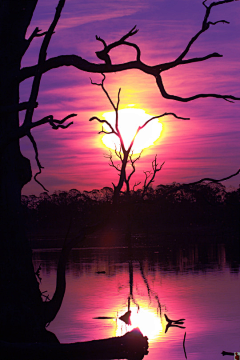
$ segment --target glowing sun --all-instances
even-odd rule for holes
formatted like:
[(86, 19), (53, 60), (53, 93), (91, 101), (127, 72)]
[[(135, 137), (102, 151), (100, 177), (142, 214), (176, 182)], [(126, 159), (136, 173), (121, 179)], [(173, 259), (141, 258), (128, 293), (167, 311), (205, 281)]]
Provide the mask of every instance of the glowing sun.
[[(145, 122), (151, 118), (151, 115), (145, 113), (143, 109), (130, 108), (128, 109), (123, 109), (118, 111), (119, 119), (119, 129), (126, 149), (128, 148), (131, 142), (134, 137), (139, 126), (142, 126)], [(160, 136), (162, 129), (162, 125), (158, 119), (154, 119), (147, 124), (144, 128), (140, 130), (135, 139), (133, 147), (133, 153), (140, 153), (143, 149), (147, 148), (155, 143)], [(106, 147), (119, 150), (120, 148), (120, 142), (118, 137), (114, 134), (105, 134), (102, 139), (102, 141)], [(112, 126), (115, 129), (115, 112), (107, 112), (102, 115)], [(109, 126), (104, 123), (103, 129), (106, 131), (110, 131)]]
[[(163, 330), (161, 320), (158, 314), (154, 311), (148, 308), (140, 308), (138, 311), (137, 308), (133, 308), (132, 310), (131, 308), (131, 325), (126, 325), (127, 331), (129, 331), (135, 328), (139, 328), (143, 335), (148, 337), (149, 340), (152, 341), (156, 340), (162, 334)], [(118, 320), (117, 325), (117, 336), (121, 336), (122, 327), (124, 326), (122, 321)]]

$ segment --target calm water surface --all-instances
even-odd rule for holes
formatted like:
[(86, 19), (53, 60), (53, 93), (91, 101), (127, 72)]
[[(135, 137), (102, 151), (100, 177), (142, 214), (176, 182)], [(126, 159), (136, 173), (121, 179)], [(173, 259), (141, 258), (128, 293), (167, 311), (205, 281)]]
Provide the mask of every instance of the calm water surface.
[[(122, 335), (133, 328), (138, 326), (149, 339), (149, 354), (144, 358), (148, 360), (171, 359), (185, 359), (183, 347), (184, 335), (186, 331), (185, 347), (188, 359), (198, 360), (222, 359), (222, 350), (231, 352), (240, 351), (240, 286), (239, 265), (234, 267), (227, 262), (224, 247), (220, 246), (213, 256), (211, 248), (204, 257), (205, 261), (199, 255), (197, 248), (190, 250), (186, 253), (180, 251), (176, 257), (165, 255), (157, 248), (151, 248), (133, 249), (133, 255), (130, 261), (128, 250), (123, 248), (113, 249), (79, 249), (73, 250), (67, 266), (67, 285), (66, 294), (61, 309), (56, 318), (48, 328), (55, 333), (60, 341), (64, 343), (105, 338)], [(41, 263), (41, 290), (52, 296), (55, 286), (58, 250), (34, 250), (34, 264), (36, 269)], [(184, 323), (185, 329), (171, 326), (165, 334), (166, 324), (164, 313), (171, 319), (186, 319)], [(131, 296), (130, 307), (132, 314), (132, 326), (126, 324), (118, 318), (128, 310), (128, 300)], [(114, 319), (93, 319), (98, 317), (111, 317)], [(133, 277), (130, 282), (131, 268)]]

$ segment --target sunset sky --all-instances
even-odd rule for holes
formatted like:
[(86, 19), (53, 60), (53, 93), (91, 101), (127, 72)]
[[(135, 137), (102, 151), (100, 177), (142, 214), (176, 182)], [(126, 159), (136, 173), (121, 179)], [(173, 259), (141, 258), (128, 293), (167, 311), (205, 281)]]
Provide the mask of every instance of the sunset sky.
[[(161, 119), (162, 129), (161, 135), (154, 145), (145, 150), (137, 165), (137, 170), (132, 183), (145, 180), (143, 171), (151, 170), (151, 162), (157, 153), (159, 164), (165, 161), (163, 168), (157, 175), (155, 185), (176, 182), (191, 182), (206, 177), (218, 179), (236, 172), (240, 167), (240, 102), (231, 103), (220, 99), (200, 99), (187, 103), (163, 99), (158, 89), (154, 78), (137, 70), (131, 70), (120, 73), (108, 74), (104, 84), (116, 104), (118, 88), (121, 88), (120, 109), (129, 108), (144, 110), (150, 116), (159, 115), (166, 112), (173, 112), (182, 117), (190, 117), (190, 121), (179, 120), (169, 116)], [(61, 119), (68, 114), (75, 113), (74, 124), (65, 130), (53, 130), (47, 125), (32, 130), (39, 148), (40, 160), (44, 168), (39, 179), (49, 191), (77, 189), (82, 190), (100, 189), (117, 182), (118, 175), (115, 169), (109, 167), (108, 161), (104, 156), (108, 151), (101, 141), (102, 135), (97, 135), (101, 128), (98, 122), (89, 122), (90, 118), (113, 110), (101, 88), (91, 84), (90, 76), (95, 83), (101, 81), (101, 75), (85, 73), (71, 67), (63, 67), (43, 74), (38, 101), (39, 105), (34, 114), (34, 122), (51, 113), (57, 119)], [(190, 39), (200, 30), (205, 10), (201, 0), (142, 0), (96, 1), (67, 0), (48, 49), (48, 57), (66, 54), (75, 54), (92, 62), (101, 63), (95, 53), (103, 48), (103, 44), (95, 39), (96, 34), (104, 39), (107, 44), (119, 39), (136, 25), (139, 32), (128, 40), (136, 43), (141, 49), (141, 60), (147, 64), (152, 65), (175, 60), (185, 48)], [(230, 94), (240, 97), (240, 0), (213, 8), (211, 14), (210, 21), (227, 20), (230, 24), (220, 23), (209, 28), (195, 43), (187, 57), (202, 57), (214, 52), (222, 54), (223, 58), (214, 58), (201, 62), (181, 66), (163, 73), (163, 78), (166, 90), (171, 94), (182, 96), (190, 96), (199, 93), (209, 93)], [(57, 0), (39, 0), (29, 31), (28, 37), (36, 26), (45, 31), (54, 17)], [(136, 59), (136, 50), (124, 46), (110, 52), (113, 64)], [(43, 38), (39, 37), (33, 41), (22, 62), (22, 66), (35, 65), (37, 61), (38, 52)], [(26, 137), (21, 142), (22, 153), (31, 160), (33, 173), (37, 172), (32, 145)], [(38, 194), (44, 190), (32, 180), (23, 190), (24, 194)], [(21, 101), (28, 101), (32, 78), (21, 84)], [(239, 187), (240, 175), (224, 183), (228, 186)]]

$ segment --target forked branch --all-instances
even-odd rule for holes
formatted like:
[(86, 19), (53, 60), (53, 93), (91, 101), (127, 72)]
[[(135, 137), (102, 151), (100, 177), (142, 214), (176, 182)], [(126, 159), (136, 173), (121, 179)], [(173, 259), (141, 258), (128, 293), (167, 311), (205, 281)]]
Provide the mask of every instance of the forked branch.
[(117, 104), (115, 105), (110, 96), (104, 85), (104, 80), (105, 82), (106, 77), (103, 73), (102, 75), (103, 77), (101, 83), (97, 83), (92, 81), (92, 79), (89, 80), (91, 80), (91, 84), (98, 86), (100, 86), (108, 99), (115, 113), (115, 126), (113, 127), (110, 123), (110, 122), (106, 120), (102, 120), (95, 116), (91, 117), (89, 121), (96, 120), (101, 123), (106, 123), (112, 131), (105, 131), (102, 126), (102, 130), (98, 133), (112, 134), (114, 134), (120, 139), (121, 149), (124, 151), (122, 152), (126, 151), (125, 148), (123, 140), (121, 134), (119, 130), (119, 113), (118, 113), (120, 101), (120, 96), (121, 88), (119, 88), (118, 93), (117, 100)]
[[(143, 152), (143, 151), (142, 149), (138, 156), (134, 159), (133, 158), (133, 151), (130, 155), (129, 153), (129, 162), (130, 162), (132, 167), (132, 171), (129, 174), (127, 178), (127, 182), (129, 183), (132, 176), (135, 172), (136, 171), (135, 164), (140, 158)], [(135, 187), (137, 186), (136, 184)], [(138, 184), (139, 186), (139, 183)]]
[(119, 172), (121, 172), (121, 169), (119, 168), (119, 164), (115, 165), (113, 161), (113, 158), (111, 150), (109, 150), (109, 154), (105, 154), (104, 157), (108, 159), (109, 159), (109, 166), (114, 168)]
[[(228, 24), (229, 22), (223, 19), (213, 22), (209, 20), (210, 14), (213, 7), (239, 0), (225, 0), (221, 1), (212, 2), (208, 7), (205, 0), (203, 4), (206, 9), (201, 29), (192, 37), (185, 48), (177, 58), (172, 61), (151, 66), (144, 63), (140, 60), (140, 49), (136, 44), (126, 41), (129, 37), (134, 35), (137, 33), (136, 26), (119, 40), (108, 45), (106, 43), (101, 37), (95, 37), (103, 44), (104, 49), (96, 53), (99, 59), (104, 60), (103, 64), (92, 63), (75, 55), (64, 55), (48, 59), (43, 62), (39, 71), (39, 65), (23, 68), (22, 67), (19, 78), (19, 82), (36, 75), (37, 72), (44, 73), (51, 69), (63, 66), (73, 66), (82, 71), (94, 73), (110, 73), (133, 69), (137, 69), (146, 74), (153, 76), (157, 81), (157, 85), (163, 98), (184, 102), (192, 101), (199, 98), (206, 98), (206, 97), (223, 99), (227, 101), (232, 102), (236, 100), (240, 100), (240, 97), (229, 95), (224, 95), (212, 93), (202, 94), (198, 94), (188, 97), (183, 97), (170, 94), (166, 91), (161, 77), (161, 73), (168, 70), (181, 65), (185, 65), (190, 63), (201, 62), (211, 58), (217, 58), (223, 56), (215, 52), (214, 52), (205, 56), (186, 59), (185, 58), (192, 46), (202, 34), (212, 26), (214, 26), (220, 23), (224, 24)], [(137, 52), (136, 60), (119, 64), (111, 64), (111, 60), (109, 54), (110, 50), (121, 45), (133, 46)]]
[(46, 123), (49, 123), (52, 128), (52, 129), (56, 130), (60, 128), (65, 129), (70, 126), (74, 122), (70, 122), (66, 125), (64, 125), (64, 122), (70, 118), (76, 116), (76, 114), (71, 114), (60, 120), (54, 119), (52, 115), (46, 117), (40, 120), (33, 123), (27, 124), (23, 124), (19, 129), (20, 133), (21, 134), (17, 137), (20, 138), (27, 135), (33, 146), (35, 153), (35, 158), (39, 171), (34, 175), (34, 179), (44, 190), (48, 192), (48, 191), (44, 186), (37, 178), (42, 172), (43, 167), (40, 162), (37, 144), (30, 130), (35, 127), (39, 126)]
[(47, 34), (47, 32), (40, 32), (43, 30), (41, 30), (37, 27), (36, 27), (30, 36), (25, 42), (25, 46), (24, 53), (26, 52), (32, 41), (35, 37), (39, 37), (43, 36)]
[(104, 130), (103, 126), (102, 129), (102, 130), (97, 133), (99, 134), (103, 133), (108, 134), (115, 134), (117, 135), (116, 131), (114, 129), (110, 123), (106, 120), (104, 120), (106, 119), (102, 120), (96, 116), (94, 116), (90, 118), (89, 121), (97, 120), (98, 122), (107, 124), (111, 130), (111, 131)]
[[(114, 184), (114, 201), (117, 201), (120, 193), (125, 182), (126, 188), (126, 193), (129, 194), (130, 192), (130, 180), (136, 170), (135, 165), (142, 155), (142, 150), (139, 155), (134, 158), (133, 155), (133, 147), (136, 137), (140, 130), (144, 129), (150, 122), (156, 119), (171, 115), (178, 119), (185, 120), (191, 120), (188, 118), (178, 116), (174, 113), (170, 112), (166, 112), (162, 114), (155, 116), (151, 117), (140, 126), (139, 125), (128, 147), (125, 146), (121, 133), (119, 129), (119, 116), (120, 92), (120, 88), (118, 92), (118, 98), (116, 106), (112, 100), (109, 94), (104, 86), (104, 82), (106, 78), (104, 74), (101, 83), (96, 83), (91, 80), (91, 83), (101, 87), (107, 97), (115, 112), (115, 123), (113, 126), (108, 120), (102, 120), (95, 116), (89, 119), (91, 120), (97, 120), (98, 122), (107, 124), (111, 131), (108, 131), (103, 129), (98, 133), (112, 134), (116, 135), (120, 142), (120, 146), (119, 150), (115, 145), (115, 154), (120, 161), (121, 161), (121, 165), (115, 165), (113, 159), (111, 150), (109, 154), (104, 156), (110, 160), (109, 165), (117, 170), (119, 174), (119, 179), (117, 187)], [(152, 163), (152, 171), (145, 172), (145, 180), (143, 188), (143, 197), (144, 197), (151, 183), (153, 183), (156, 173), (162, 169), (163, 163), (159, 168), (157, 162), (157, 156), (156, 156)], [(127, 166), (130, 162), (131, 166), (131, 170), (127, 176)], [(135, 188), (140, 183), (134, 185)]]
[(162, 168), (165, 162), (164, 162), (158, 167), (157, 159), (157, 155), (155, 155), (155, 157), (153, 161), (152, 162), (152, 171), (144, 171), (145, 177), (145, 179), (143, 187), (142, 198), (145, 196), (147, 191), (152, 183), (153, 183), (157, 172), (159, 172)]
[(138, 29), (136, 29), (136, 24), (131, 30), (118, 41), (112, 43), (108, 45), (106, 43), (101, 37), (97, 36), (96, 35), (96, 40), (97, 40), (103, 43), (104, 49), (96, 52), (97, 57), (105, 62), (105, 64), (110, 65), (112, 64), (111, 61), (109, 54), (110, 50), (121, 45), (125, 45), (128, 46), (133, 47), (136, 49), (137, 55), (136, 60), (139, 61), (140, 61), (141, 52), (140, 51), (139, 47), (134, 43), (132, 43), (125, 40), (134, 35), (138, 32)]
[(18, 139), (26, 135), (27, 135), (31, 142), (33, 146), (35, 153), (35, 157), (39, 171), (34, 175), (34, 180), (43, 187), (46, 192), (48, 190), (37, 180), (37, 176), (40, 175), (43, 168), (39, 160), (38, 150), (36, 141), (31, 133), (31, 129), (35, 127), (39, 126), (45, 123), (49, 123), (52, 128), (56, 130), (60, 128), (65, 129), (73, 123), (71, 122), (64, 126), (64, 122), (68, 119), (77, 115), (75, 114), (71, 114), (61, 120), (54, 119), (52, 115), (44, 118), (34, 123), (32, 122), (34, 110), (36, 106), (40, 85), (41, 79), (43, 74), (43, 70), (47, 55), (47, 50), (52, 36), (61, 14), (63, 8), (66, 0), (59, 0), (58, 5), (57, 5), (54, 18), (47, 32), (41, 33), (39, 29), (35, 27), (35, 29), (29, 38), (26, 43), (26, 47), (25, 52), (34, 37), (44, 36), (44, 37), (39, 53), (37, 68), (34, 77), (32, 85), (31, 92), (29, 99), (23, 124), (19, 129)]
[[(41, 79), (42, 77), (44, 64), (46, 60), (47, 54), (47, 49), (49, 44), (55, 28), (57, 24), (61, 14), (61, 12), (65, 3), (65, 0), (59, 0), (58, 6), (57, 6), (54, 18), (48, 30), (45, 34), (40, 50), (38, 60), (37, 68), (36, 72), (34, 76), (31, 92), (29, 100), (29, 104), (25, 115), (24, 124), (25, 124), (29, 125), (32, 121), (32, 119), (36, 102), (38, 96)], [(35, 29), (35, 35), (39, 31)]]
[(73, 117), (77, 116), (77, 114), (69, 114), (61, 120), (53, 119), (55, 118), (51, 115), (47, 116), (42, 119), (35, 122), (30, 122), (29, 124), (23, 123), (15, 132), (11, 131), (5, 138), (1, 138), (0, 143), (0, 151), (6, 147), (9, 143), (15, 140), (22, 138), (26, 136), (29, 136), (29, 132), (34, 128), (48, 123), (52, 128), (52, 129), (56, 130), (60, 128), (65, 129), (69, 127), (69, 126), (73, 124), (73, 120), (65, 125), (64, 124), (67, 120)]

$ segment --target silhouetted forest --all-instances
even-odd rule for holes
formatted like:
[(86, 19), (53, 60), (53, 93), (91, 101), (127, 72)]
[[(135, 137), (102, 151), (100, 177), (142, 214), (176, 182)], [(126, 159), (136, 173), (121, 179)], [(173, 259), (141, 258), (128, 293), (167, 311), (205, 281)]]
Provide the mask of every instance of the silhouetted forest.
[(173, 183), (169, 185), (159, 185), (155, 189), (149, 188), (147, 194), (143, 195), (142, 190), (137, 190), (128, 196), (123, 193), (115, 211), (115, 216), (112, 216), (113, 212), (112, 203), (113, 189), (108, 187), (99, 190), (85, 191), (81, 192), (75, 189), (68, 191), (57, 191), (50, 195), (45, 191), (38, 196), (22, 196), (22, 202), (28, 235), (34, 247), (46, 247), (46, 241), (52, 240), (51, 246), (58, 247), (62, 245), (63, 240), (70, 228), (70, 236), (75, 236), (84, 224), (100, 224), (99, 229), (86, 239), (83, 246), (116, 246), (125, 245), (124, 240), (126, 229), (126, 223), (131, 224), (131, 232), (135, 245), (143, 245), (160, 244), (164, 242), (186, 241), (193, 237), (202, 241), (214, 238), (219, 242), (239, 242), (240, 201), (240, 188), (229, 193), (221, 183), (204, 183), (192, 186)]

